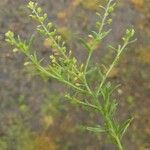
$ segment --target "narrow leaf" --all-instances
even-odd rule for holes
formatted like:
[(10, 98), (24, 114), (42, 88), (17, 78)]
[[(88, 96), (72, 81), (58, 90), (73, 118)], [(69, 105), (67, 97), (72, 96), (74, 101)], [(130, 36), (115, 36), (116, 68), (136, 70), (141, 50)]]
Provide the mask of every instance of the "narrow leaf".
[(91, 48), (90, 47), (84, 39), (80, 38), (79, 40), (82, 45), (87, 49), (90, 51), (91, 51)]
[(112, 100), (112, 101), (110, 104), (109, 113), (112, 117), (116, 112), (116, 111), (118, 104), (116, 101), (117, 100)]
[(120, 137), (122, 138), (124, 134), (129, 126), (133, 119), (134, 118), (129, 118), (128, 120), (123, 123), (120, 127), (119, 132)]
[(98, 133), (103, 132), (105, 132), (105, 129), (102, 127), (98, 125), (99, 126), (93, 127), (86, 127), (86, 129), (92, 132)]
[(92, 34), (95, 39), (97, 38), (98, 34), (97, 32), (93, 31), (92, 30)]
[(103, 32), (98, 35), (98, 39), (99, 41), (106, 37), (111, 31), (111, 29), (107, 31), (105, 31)]
[(90, 74), (97, 70), (97, 67), (93, 67), (93, 68), (86, 72), (86, 74)]
[(101, 69), (99, 67), (98, 72), (99, 74), (101, 79), (105, 78), (104, 77), (104, 74), (103, 74)]
[(31, 47), (32, 46), (35, 39), (35, 36), (36, 35), (32, 34), (29, 40), (29, 43), (28, 44), (30, 49)]

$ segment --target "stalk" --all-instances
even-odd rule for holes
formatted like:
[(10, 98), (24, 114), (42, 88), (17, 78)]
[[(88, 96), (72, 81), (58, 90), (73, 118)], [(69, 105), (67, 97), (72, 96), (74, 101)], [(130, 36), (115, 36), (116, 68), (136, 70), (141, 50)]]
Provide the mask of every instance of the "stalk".
[(120, 140), (117, 136), (116, 138), (116, 141), (118, 149), (119, 150), (123, 150), (123, 148)]

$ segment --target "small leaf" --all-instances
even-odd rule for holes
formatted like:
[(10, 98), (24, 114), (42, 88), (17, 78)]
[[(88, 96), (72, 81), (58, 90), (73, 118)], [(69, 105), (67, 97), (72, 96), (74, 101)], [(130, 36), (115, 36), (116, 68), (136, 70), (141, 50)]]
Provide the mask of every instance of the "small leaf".
[(106, 37), (111, 31), (111, 29), (107, 31), (105, 31), (103, 32), (98, 35), (97, 40), (99, 40), (99, 41)]
[(112, 100), (112, 101), (110, 104), (109, 113), (112, 117), (116, 112), (116, 111), (118, 104), (116, 101), (117, 100)]
[(91, 51), (91, 49), (89, 45), (88, 45), (84, 39), (80, 38), (79, 40), (82, 45), (87, 49), (90, 51)]
[(35, 39), (35, 35), (33, 34), (32, 34), (29, 40), (28, 47), (29, 45), (29, 50), (33, 44), (33, 43)]
[(98, 34), (94, 31), (92, 31), (92, 34), (95, 39), (97, 38)]
[(108, 11), (110, 12), (108, 13), (112, 13), (114, 10), (116, 6), (116, 3), (115, 3), (110, 6)]
[(107, 131), (102, 127), (99, 125), (95, 127), (86, 127), (86, 129), (92, 132), (98, 133)]
[(122, 138), (124, 134), (129, 126), (133, 119), (134, 118), (129, 118), (128, 120), (123, 123), (120, 127), (119, 132), (120, 137)]
[(86, 74), (90, 74), (97, 70), (97, 67), (93, 67), (93, 68), (87, 71)]

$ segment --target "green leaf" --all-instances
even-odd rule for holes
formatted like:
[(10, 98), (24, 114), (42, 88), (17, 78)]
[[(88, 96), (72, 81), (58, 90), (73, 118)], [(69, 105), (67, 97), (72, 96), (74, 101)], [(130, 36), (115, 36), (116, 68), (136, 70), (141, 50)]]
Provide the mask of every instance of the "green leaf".
[(110, 95), (116, 90), (120, 87), (120, 84), (119, 84), (115, 86), (112, 85), (109, 89)]
[(86, 127), (86, 129), (92, 132), (98, 133), (107, 131), (102, 127), (99, 125), (95, 127)]
[(122, 138), (127, 129), (133, 120), (133, 118), (130, 118), (124, 122), (120, 127), (119, 132), (120, 137)]
[(107, 31), (105, 31), (103, 32), (98, 35), (97, 40), (100, 41), (108, 35), (111, 31), (111, 29)]
[(98, 70), (98, 74), (99, 74), (101, 79), (105, 78), (104, 77), (103, 71), (102, 71), (101, 67), (97, 66)]
[(98, 35), (98, 33), (94, 31), (90, 31), (92, 32), (92, 36), (96, 39)]
[(97, 67), (93, 67), (93, 68), (87, 71), (86, 74), (90, 74), (97, 70)]
[(91, 51), (91, 48), (84, 39), (80, 38), (79, 40), (82, 45), (88, 50)]
[(112, 100), (109, 107), (109, 115), (113, 116), (116, 112), (116, 111), (118, 104), (116, 101), (117, 100)]
[(33, 43), (35, 39), (35, 34), (32, 34), (30, 38), (28, 43), (29, 49), (30, 49), (33, 44)]

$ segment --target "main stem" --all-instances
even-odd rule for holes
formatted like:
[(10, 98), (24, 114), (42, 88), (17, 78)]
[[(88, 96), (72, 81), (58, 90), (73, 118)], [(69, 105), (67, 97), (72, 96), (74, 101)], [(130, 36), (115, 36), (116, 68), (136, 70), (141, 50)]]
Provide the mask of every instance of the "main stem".
[[(118, 135), (115, 129), (114, 123), (112, 118), (110, 117), (109, 116), (107, 112), (108, 111), (103, 110), (105, 109), (100, 108), (99, 111), (102, 116), (104, 120), (104, 124), (105, 124), (107, 128), (105, 129), (109, 131), (107, 132), (110, 137), (115, 140), (115, 144), (118, 150), (123, 150), (123, 146), (122, 145), (121, 140)], [(97, 98), (97, 102), (99, 100), (97, 96), (96, 100)], [(101, 107), (103, 107), (102, 104)]]
[(120, 140), (117, 136), (116, 139), (118, 150), (123, 150), (123, 148)]

